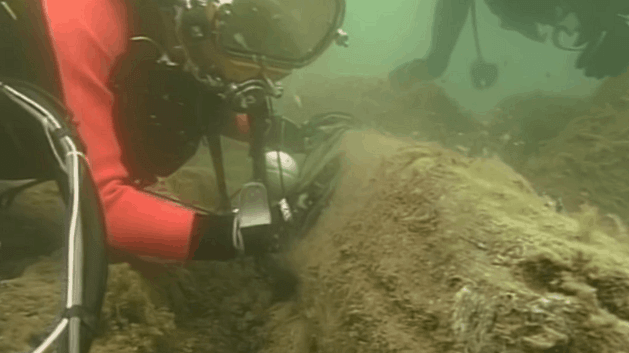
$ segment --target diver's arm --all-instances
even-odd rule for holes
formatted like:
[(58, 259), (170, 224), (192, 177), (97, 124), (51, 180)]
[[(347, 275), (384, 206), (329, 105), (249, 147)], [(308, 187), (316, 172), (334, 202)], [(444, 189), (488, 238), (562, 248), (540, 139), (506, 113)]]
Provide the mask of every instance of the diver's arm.
[(121, 252), (134, 255), (181, 261), (196, 257), (195, 249), (201, 258), (225, 259), (235, 255), (231, 240), (232, 218), (226, 219), (203, 215), (181, 205), (138, 190), (132, 182), (122, 160), (121, 146), (115, 134), (113, 114), (113, 94), (108, 83), (114, 63), (126, 51), (129, 34), (126, 0), (74, 0), (72, 7), (61, 1), (44, 0), (54, 49), (58, 64), (66, 103), (77, 125), (77, 131), (85, 145), (91, 171), (97, 187), (105, 218), (108, 245)]
[(438, 77), (444, 73), (449, 63), (450, 58), (453, 51), (464, 26), (473, 0), (437, 0), (432, 30), (431, 45), (426, 60), (430, 72), (433, 76)]
[(464, 26), (467, 16), (473, 0), (437, 0), (436, 9), (433, 17), (434, 19), (432, 30), (431, 45), (428, 55), (424, 58), (416, 59), (399, 66), (392, 71), (389, 76), (389, 80), (394, 87), (407, 88), (415, 82), (433, 80), (443, 75), (449, 63), (451, 55)]

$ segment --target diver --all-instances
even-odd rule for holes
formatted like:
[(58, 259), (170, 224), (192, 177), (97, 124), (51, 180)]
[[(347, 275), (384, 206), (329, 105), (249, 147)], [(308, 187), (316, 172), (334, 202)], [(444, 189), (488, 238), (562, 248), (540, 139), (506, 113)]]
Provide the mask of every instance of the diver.
[[(333, 42), (347, 47), (347, 36), (340, 28), (345, 14), (345, 0), (297, 1), (249, 0), (78, 0), (70, 2), (3, 0), (0, 4), (0, 180), (37, 179), (24, 185), (55, 179), (67, 207), (64, 308), (50, 329), (33, 341), (34, 352), (43, 352), (57, 340), (59, 352), (86, 353), (97, 331), (107, 281), (108, 260), (128, 262), (141, 272), (150, 261), (186, 263), (191, 260), (227, 260), (242, 256), (254, 257), (257, 270), (276, 272), (270, 281), (275, 300), (293, 295), (298, 283), (296, 275), (271, 257), (304, 232), (326, 205), (340, 175), (340, 160), (329, 147), (353, 119), (341, 113), (321, 114), (300, 125), (273, 113), (272, 100), (281, 97), (280, 79), (317, 59)], [(216, 210), (207, 210), (152, 192), (146, 188), (181, 168), (199, 149), (203, 141), (210, 148), (220, 202)], [(253, 176), (233, 199), (227, 192), (220, 137), (227, 136), (249, 143)], [(0, 194), (0, 208), (6, 207), (17, 191)], [(292, 157), (291, 153), (305, 155), (303, 170)]]
[[(252, 255), (276, 251), (276, 236), (268, 227), (247, 229), (233, 221), (237, 212), (205, 213), (145, 192), (140, 186), (156, 182), (154, 176), (172, 173), (195, 152), (204, 129), (216, 129), (248, 142), (248, 126), (252, 123), (222, 102), (237, 85), (254, 78), (275, 82), (320, 56), (338, 36), (344, 13), (344, 2), (340, 0), (304, 2), (279, 2), (267, 0), (202, 1), (112, 0), (75, 0), (70, 7), (66, 2), (42, 0), (42, 7), (56, 61), (61, 92), (86, 153), (104, 212), (108, 246), (119, 254), (176, 261), (232, 259), (240, 253)], [(213, 121), (198, 124), (197, 109), (202, 109)], [(163, 64), (156, 74), (151, 72), (152, 65), (158, 61)], [(151, 50), (158, 52), (157, 59), (145, 60)], [(141, 125), (144, 120), (157, 119), (157, 123)]]
[[(575, 64), (577, 68), (583, 70), (586, 77), (601, 79), (608, 76), (617, 76), (626, 71), (629, 64), (629, 48), (626, 44), (629, 39), (629, 3), (622, 0), (608, 0), (601, 2), (590, 0), (536, 0), (530, 1), (508, 0), (484, 0), (492, 13), (501, 19), (501, 28), (509, 30), (514, 30), (531, 40), (542, 42), (547, 41), (547, 36), (540, 32), (540, 25), (553, 26), (552, 42), (558, 49), (581, 52)], [(475, 88), (482, 89), (491, 87), (497, 79), (497, 66), (484, 62), (480, 50), (476, 20), (475, 0), (437, 0), (429, 52), (426, 57), (409, 61), (392, 70), (388, 77), (393, 88), (404, 89), (418, 82), (435, 80), (443, 75), (447, 68), (451, 56), (469, 13), (471, 13), (477, 51), (480, 63), (473, 64), (471, 74)], [(576, 41), (571, 46), (563, 45), (562, 40), (564, 33), (570, 36), (578, 34)]]

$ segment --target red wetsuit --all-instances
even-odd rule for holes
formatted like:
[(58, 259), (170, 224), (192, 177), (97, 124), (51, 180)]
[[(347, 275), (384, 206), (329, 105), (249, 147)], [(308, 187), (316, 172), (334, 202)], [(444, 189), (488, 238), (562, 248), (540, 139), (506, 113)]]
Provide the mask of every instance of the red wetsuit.
[(77, 129), (86, 147), (87, 155), (104, 210), (109, 246), (137, 255), (159, 257), (165, 259), (184, 260), (189, 258), (195, 212), (182, 206), (159, 199), (134, 188), (121, 158), (121, 147), (115, 133), (113, 118), (113, 93), (108, 84), (113, 66), (118, 58), (125, 52), (130, 34), (126, 0), (76, 0), (68, 1), (42, 0), (46, 14), (60, 71), (62, 87), (66, 102), (78, 125)]

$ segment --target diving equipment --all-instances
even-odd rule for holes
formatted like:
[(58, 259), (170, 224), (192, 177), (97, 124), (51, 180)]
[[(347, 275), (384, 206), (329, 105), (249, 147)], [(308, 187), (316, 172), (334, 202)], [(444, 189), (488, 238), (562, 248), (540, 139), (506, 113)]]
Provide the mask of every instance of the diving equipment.
[(324, 0), (310, 1), (288, 0), (283, 1), (263, 0), (190, 0), (176, 7), (175, 22), (179, 39), (191, 62), (200, 71), (202, 76), (209, 73), (220, 76), (226, 82), (242, 82), (257, 76), (265, 76), (276, 81), (287, 75), (294, 69), (303, 67), (314, 61), (334, 42), (342, 46), (347, 46), (347, 34), (340, 29), (345, 15), (345, 0)]
[[(65, 291), (63, 291), (64, 310), (57, 317), (53, 324), (31, 351), (37, 353), (46, 351), (58, 344), (58, 351), (65, 353), (87, 353), (96, 334), (106, 286), (108, 265), (105, 249), (105, 224), (95, 186), (89, 172), (89, 167), (80, 143), (74, 136), (74, 131), (66, 122), (66, 110), (46, 92), (29, 83), (0, 79), (0, 99), (7, 99), (11, 102), (7, 105), (2, 102), (4, 108), (19, 107), (23, 114), (17, 116), (38, 121), (45, 137), (43, 145), (49, 148), (58, 164), (60, 188), (67, 207), (67, 234), (65, 248), (66, 252), (64, 267)], [(13, 116), (5, 116), (1, 118), (10, 120)]]
[(299, 167), (296, 160), (292, 156), (285, 152), (277, 150), (275, 151), (270, 151), (265, 154), (268, 189), (271, 199), (275, 199), (278, 200), (288, 193), (292, 192), (298, 183), (299, 176)]

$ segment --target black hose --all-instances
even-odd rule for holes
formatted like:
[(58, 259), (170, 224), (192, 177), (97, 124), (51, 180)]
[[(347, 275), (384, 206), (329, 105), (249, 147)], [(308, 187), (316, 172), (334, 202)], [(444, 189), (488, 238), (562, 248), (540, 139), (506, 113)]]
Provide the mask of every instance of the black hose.
[[(5, 94), (14, 102), (42, 124), (43, 129), (50, 129), (51, 149), (56, 149), (54, 142), (61, 146), (65, 156), (74, 155), (75, 163), (64, 163), (60, 159), (59, 173), (66, 171), (65, 178), (59, 174), (59, 178), (66, 181), (77, 180), (68, 186), (69, 193), (61, 192), (67, 197), (67, 222), (66, 255), (63, 278), (68, 286), (73, 285), (72, 291), (67, 290), (61, 295), (66, 308), (56, 319), (45, 337), (46, 342), (39, 342), (38, 347), (31, 349), (37, 352), (47, 350), (57, 344), (57, 351), (65, 353), (72, 352), (87, 353), (94, 337), (99, 319), (107, 281), (107, 261), (104, 245), (106, 231), (104, 219), (95, 186), (89, 172), (89, 167), (80, 156), (84, 157), (79, 148), (80, 144), (76, 141), (71, 127), (66, 124), (67, 111), (56, 98), (38, 87), (28, 83), (10, 79), (15, 85), (8, 85), (0, 80), (0, 92)], [(78, 350), (74, 350), (69, 344), (70, 338), (79, 343)], [(78, 336), (70, 335), (72, 330), (78, 318)], [(79, 300), (67, 300), (77, 293), (81, 294)], [(79, 274), (79, 278), (68, 278), (68, 273)], [(70, 175), (70, 169), (75, 171), (74, 180)], [(69, 261), (71, 252), (74, 262)], [(75, 265), (81, 266), (79, 272)], [(52, 128), (46, 124), (53, 124)], [(68, 242), (74, 238), (75, 242)]]

